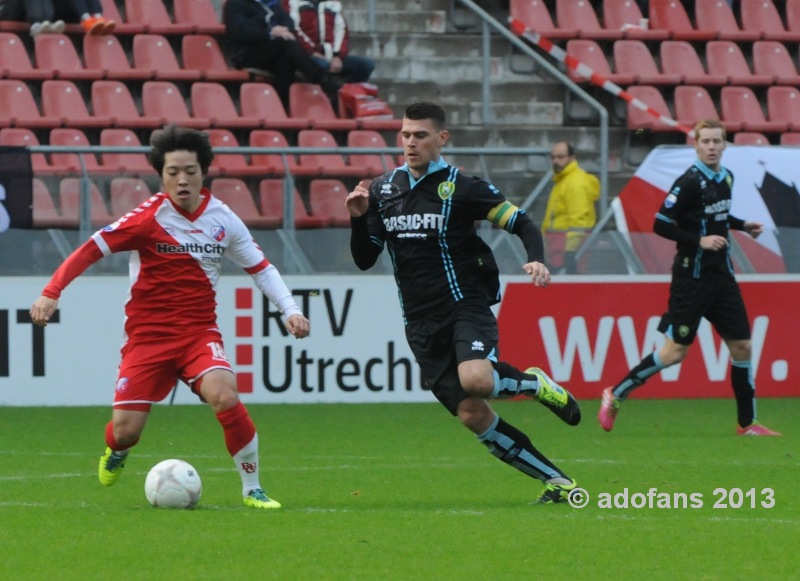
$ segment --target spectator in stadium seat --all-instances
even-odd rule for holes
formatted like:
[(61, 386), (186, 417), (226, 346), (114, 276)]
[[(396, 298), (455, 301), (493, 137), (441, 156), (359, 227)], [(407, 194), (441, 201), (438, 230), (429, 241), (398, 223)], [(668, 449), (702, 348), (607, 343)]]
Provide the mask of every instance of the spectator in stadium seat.
[(106, 19), (103, 15), (100, 0), (60, 0), (57, 7), (58, 13), (62, 18), (68, 22), (80, 23), (88, 35), (105, 35), (110, 34), (114, 31), (116, 24), (115, 20)]
[(226, 30), (226, 49), (230, 60), (237, 69), (253, 68), (267, 71), (274, 76), (273, 84), (285, 107), (289, 107), (289, 88), (299, 73), (305, 81), (318, 84), (335, 106), (341, 82), (320, 67), (304, 49), (297, 39), (293, 20), (281, 5), (281, 0), (227, 0), (223, 6), (223, 20)]
[(668, 310), (662, 317), (658, 330), (665, 334), (665, 342), (659, 349), (648, 355), (617, 384), (604, 390), (598, 416), (602, 429), (612, 431), (620, 404), (652, 375), (684, 360), (695, 337), (703, 316), (711, 323), (727, 345), (732, 358), (731, 383), (737, 406), (737, 434), (744, 436), (781, 436), (756, 421), (755, 389), (750, 326), (745, 306), (731, 265), (729, 229), (744, 231), (754, 238), (762, 234), (763, 224), (752, 221), (745, 221), (730, 214), (733, 174), (720, 163), (726, 144), (725, 130), (719, 120), (708, 119), (696, 123), (693, 133), (698, 160), (675, 181), (655, 217), (654, 233), (676, 242), (677, 251), (673, 263)]
[(97, 232), (63, 262), (32, 306), (29, 314), (36, 325), (45, 326), (58, 308), (58, 299), (69, 284), (95, 262), (113, 253), (131, 251), (131, 287), (125, 307), (125, 335), (111, 418), (105, 429), (106, 450), (99, 460), (98, 475), (101, 485), (110, 486), (117, 482), (132, 447), (139, 441), (153, 404), (166, 398), (178, 379), (184, 381), (202, 401), (209, 404), (222, 427), (225, 443), (240, 475), (244, 505), (256, 508), (274, 509), (282, 506), (264, 492), (259, 481), (258, 436), (248, 412), (239, 399), (236, 377), (223, 350), (223, 340), (216, 322), (216, 285), (225, 255), (249, 274), (258, 288), (284, 316), (286, 331), (298, 339), (309, 335), (309, 321), (304, 317), (276, 268), (271, 265), (241, 219), (202, 186), (214, 157), (208, 134), (172, 125), (152, 133), (150, 162), (162, 180), (163, 190), (117, 222)]
[(351, 218), (351, 255), (361, 271), (373, 267), (384, 247), (388, 246), (400, 295), (408, 343), (422, 371), (424, 385), (497, 458), (545, 484), (537, 503), (564, 502), (577, 484), (535, 448), (526, 434), (498, 417), (486, 400), (524, 395), (537, 400), (571, 426), (580, 422), (580, 409), (575, 399), (540, 368), (532, 367), (522, 371), (498, 359), (498, 326), (490, 307), (499, 302), (500, 288), (497, 265), (490, 249), (476, 234), (475, 221), (485, 219), (522, 239), (528, 260), (522, 267), (537, 286), (547, 286), (551, 276), (543, 261), (543, 243), (540, 231), (524, 212), (512, 204), (492, 185), (476, 177), (467, 177), (445, 161), (440, 152), (449, 139), (444, 109), (435, 102), (417, 102), (406, 108), (401, 133), (406, 165), (370, 182), (362, 181), (345, 199)]
[(65, 25), (64, 20), (55, 20), (55, 12), (52, 0), (0, 0), (0, 20), (11, 21), (27, 21), (30, 25), (30, 35), (34, 37), (41, 33), (60, 33), (64, 31)]
[(552, 146), (550, 158), (552, 164), (554, 185), (549, 197), (542, 225), (542, 232), (563, 232), (565, 236), (563, 262), (556, 266), (564, 268), (567, 273), (572, 274), (577, 273), (576, 254), (585, 236), (596, 225), (596, 215), (595, 204), (600, 194), (600, 184), (598, 178), (580, 168), (576, 158), (574, 146), (567, 141), (559, 141)]
[(338, 0), (288, 0), (288, 9), (297, 31), (297, 39), (307, 52), (322, 69), (341, 78), (344, 83), (368, 82), (376, 63), (367, 57), (351, 55), (349, 43), (349, 29), (343, 11), (342, 3)]

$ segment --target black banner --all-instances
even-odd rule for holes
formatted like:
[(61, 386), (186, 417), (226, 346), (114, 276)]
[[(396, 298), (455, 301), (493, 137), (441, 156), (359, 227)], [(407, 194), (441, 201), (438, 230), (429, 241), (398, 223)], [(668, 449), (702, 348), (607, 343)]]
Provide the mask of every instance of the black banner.
[(23, 147), (0, 147), (0, 234), (10, 228), (31, 229), (33, 225), (32, 174), (31, 156), (29, 150)]

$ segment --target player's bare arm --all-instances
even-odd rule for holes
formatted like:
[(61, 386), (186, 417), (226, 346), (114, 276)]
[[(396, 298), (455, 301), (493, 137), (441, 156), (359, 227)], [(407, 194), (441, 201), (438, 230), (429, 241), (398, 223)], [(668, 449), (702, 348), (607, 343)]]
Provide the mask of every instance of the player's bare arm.
[(307, 318), (299, 314), (293, 314), (287, 318), (286, 325), (287, 329), (294, 337), (299, 339), (307, 337), (310, 331), (310, 323)]
[(540, 262), (534, 261), (535, 262), (530, 262), (523, 265), (523, 270), (531, 276), (531, 281), (537, 286), (545, 287), (549, 284), (551, 277), (549, 270), (545, 265)]
[(372, 180), (361, 180), (351, 193), (349, 193), (345, 200), (345, 205), (352, 217), (360, 217), (366, 213), (369, 205), (369, 191), (368, 189)]
[(758, 222), (750, 221), (744, 221), (744, 230), (754, 239), (758, 237), (763, 231), (763, 224)]
[(56, 311), (58, 304), (58, 300), (44, 296), (40, 296), (33, 304), (30, 310), (30, 315), (33, 323), (39, 326), (46, 326), (53, 313)]
[(705, 250), (718, 251), (725, 248), (728, 244), (727, 238), (717, 235), (710, 235), (708, 236), (704, 236), (700, 238), (700, 247)]

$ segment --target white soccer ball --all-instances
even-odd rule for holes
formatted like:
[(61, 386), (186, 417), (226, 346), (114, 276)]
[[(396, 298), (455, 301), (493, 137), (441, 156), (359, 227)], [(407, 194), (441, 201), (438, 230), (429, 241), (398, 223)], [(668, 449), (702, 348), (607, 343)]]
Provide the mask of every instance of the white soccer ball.
[(149, 472), (145, 481), (145, 495), (150, 504), (155, 507), (191, 509), (195, 507), (200, 500), (202, 489), (201, 480), (196, 470), (187, 462), (177, 459), (170, 459), (157, 463)]

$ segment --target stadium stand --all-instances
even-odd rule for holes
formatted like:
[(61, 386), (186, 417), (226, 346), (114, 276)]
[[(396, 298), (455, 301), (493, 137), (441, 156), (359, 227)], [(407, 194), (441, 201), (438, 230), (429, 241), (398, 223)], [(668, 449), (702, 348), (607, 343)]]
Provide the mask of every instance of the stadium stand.
[(120, 217), (131, 211), (149, 198), (152, 194), (146, 183), (142, 180), (137, 178), (123, 177), (111, 179), (110, 190), (110, 200), (111, 214), (115, 217)]
[(28, 54), (25, 45), (17, 34), (12, 32), (0, 32), (0, 78), (11, 78), (25, 80), (42, 80), (55, 77), (55, 71), (44, 67), (34, 67)]
[(333, 179), (317, 179), (311, 181), (309, 192), (310, 215), (323, 219), (323, 226), (350, 227), (350, 216), (344, 202), (349, 190), (341, 181)]
[[(254, 130), (249, 133), (249, 145), (252, 147), (262, 147), (285, 148), (289, 147), (286, 137), (283, 133), (277, 130), (269, 129), (263, 130)], [(251, 154), (251, 165), (261, 168), (262, 172), (267, 175), (285, 176), (285, 169), (281, 154)], [(297, 160), (294, 155), (286, 154), (286, 160), (290, 173), (294, 175), (303, 175), (304, 171), (298, 164)]]
[(262, 127), (262, 120), (256, 116), (241, 116), (237, 110), (232, 98), (225, 87), (219, 83), (203, 82), (196, 82), (191, 85), (191, 102), (193, 114), (210, 120), (209, 126), (217, 128), (245, 128), (250, 129)]
[(711, 41), (706, 44), (706, 63), (710, 74), (722, 75), (727, 77), (728, 83), (732, 85), (754, 85), (765, 86), (771, 84), (773, 80), (770, 75), (759, 75), (752, 72), (738, 44), (732, 41)]
[(598, 40), (617, 40), (623, 37), (622, 28), (606, 28), (602, 26), (591, 2), (570, 0), (555, 0), (556, 20), (560, 25), (566, 23), (573, 27), (577, 28), (579, 36), (583, 38)]
[(613, 48), (615, 67), (619, 74), (633, 76), (635, 83), (641, 85), (675, 85), (681, 82), (680, 75), (659, 72), (657, 64), (647, 45), (642, 40), (619, 40), (614, 43)]
[[(105, 168), (112, 169), (120, 173), (132, 175), (155, 175), (155, 171), (150, 164), (145, 154), (141, 153), (100, 153), (101, 165)], [(100, 145), (112, 147), (137, 147), (142, 145), (138, 137), (130, 128), (108, 128), (102, 130), (100, 134)]]
[(693, 42), (712, 40), (717, 36), (716, 29), (704, 30), (698, 30), (692, 24), (688, 14), (682, 3), (677, 0), (650, 0), (649, 7), (649, 13), (650, 27), (654, 29), (663, 29), (668, 30), (671, 39), (680, 40), (685, 40)]
[[(217, 173), (224, 177), (263, 176), (264, 172), (262, 167), (250, 165), (243, 154), (217, 153), (211, 165), (212, 175)], [(217, 129), (207, 129), (211, 144), (214, 148), (221, 147), (238, 147), (240, 144), (232, 132), (227, 129)]]
[(776, 41), (755, 41), (752, 46), (753, 60), (753, 66), (755, 74), (769, 76), (775, 84), (800, 86), (800, 76), (788, 51), (783, 43)]
[[(715, 103), (705, 87), (698, 85), (683, 85), (675, 87), (674, 100), (675, 117), (678, 122), (687, 126), (692, 127), (699, 119), (713, 118), (720, 119)], [(741, 130), (741, 123), (736, 121), (723, 121), (723, 125), (728, 133), (736, 132)]]
[(510, 0), (509, 5), (510, 17), (520, 21), (532, 30), (545, 37), (555, 40), (563, 40), (575, 38), (579, 37), (579, 31), (573, 27), (560, 24), (556, 26), (553, 20), (548, 7), (544, 0)]
[(85, 80), (93, 80), (103, 78), (103, 71), (99, 69), (87, 69), (82, 62), (75, 46), (66, 34), (39, 34), (34, 39), (34, 49), (37, 68), (42, 68), (55, 71), (55, 78), (80, 81)]
[(212, 180), (210, 190), (213, 196), (218, 198), (232, 209), (248, 226), (256, 228), (276, 228), (280, 224), (272, 217), (262, 216), (259, 212), (250, 190), (245, 182), (241, 179), (220, 177)]
[(153, 116), (142, 116), (126, 84), (120, 81), (106, 80), (99, 80), (92, 83), (91, 92), (91, 101), (93, 110), (97, 115), (109, 117), (111, 121), (111, 125), (115, 127), (134, 129), (153, 128), (159, 127), (165, 122), (165, 118)]
[(780, 15), (772, 0), (739, 0), (740, 18), (743, 29), (759, 34), (761, 39), (795, 43), (800, 42), (800, 30), (792, 31), (786, 31)]
[[(54, 152), (50, 154), (51, 164), (54, 170), (61, 174), (79, 174), (85, 168), (88, 172), (99, 173), (106, 169), (101, 167), (94, 153), (80, 153)], [(49, 138), (49, 146), (89, 146), (90, 142), (84, 132), (75, 128), (55, 128), (50, 131)]]
[(780, 133), (788, 130), (787, 124), (774, 121), (767, 121), (761, 105), (752, 89), (748, 87), (723, 87), (720, 94), (722, 119), (728, 121), (738, 121), (742, 123), (742, 130), (750, 132), (771, 133)]
[(263, 128), (278, 130), (298, 130), (311, 128), (311, 119), (307, 117), (295, 116), (289, 117), (275, 89), (267, 83), (257, 82), (247, 82), (240, 85), (240, 102), (243, 116), (261, 118)]
[(193, 23), (173, 22), (162, 0), (125, 0), (124, 4), (125, 8), (126, 22), (141, 26), (145, 32), (152, 34), (180, 35), (193, 33)]
[(166, 81), (146, 81), (142, 87), (142, 105), (144, 117), (154, 117), (160, 119), (160, 124), (174, 123), (188, 127), (202, 129), (209, 127), (210, 119), (192, 116), (183, 95), (174, 83)]
[[(5, 146), (28, 147), (41, 145), (35, 134), (30, 129), (24, 128), (15, 128), (7, 127), (0, 130), (0, 146)], [(53, 169), (46, 157), (43, 153), (32, 153), (31, 156), (32, 169), (35, 174), (42, 175), (53, 173)]]
[(86, 35), (83, 42), (83, 56), (87, 68), (100, 71), (103, 79), (116, 79), (125, 81), (138, 80), (145, 80), (153, 77), (152, 72), (141, 68), (132, 67), (125, 52), (118, 38), (113, 35), (106, 35), (98, 36)]
[(112, 117), (104, 115), (93, 115), (89, 110), (86, 101), (76, 85), (73, 81), (55, 79), (42, 82), (41, 91), (42, 109), (45, 116), (61, 119), (59, 124), (64, 127), (77, 127), (86, 128), (111, 126)]
[[(218, 82), (244, 82), (250, 80), (249, 72), (234, 69), (228, 66), (222, 51), (216, 39), (210, 35), (184, 35), (181, 41), (182, 47), (181, 51), (185, 68), (199, 71), (203, 80)], [(189, 1), (199, 1), (197, 0), (185, 0)]]
[[(675, 129), (665, 124), (658, 119), (647, 112), (640, 109), (629, 103), (627, 105), (627, 125), (628, 129), (637, 130), (639, 129), (657, 132), (666, 132), (675, 131)], [(635, 98), (639, 99), (647, 104), (661, 115), (673, 118), (672, 114), (660, 90), (654, 86), (640, 85), (634, 85), (627, 90)]]
[(602, 9), (603, 18), (606, 29), (621, 30), (623, 38), (647, 41), (662, 41), (669, 38), (669, 32), (665, 30), (657, 30), (642, 27), (643, 15), (638, 3), (634, 0), (603, 0)]
[[(282, 222), (284, 218), (284, 180), (280, 179), (265, 179), (260, 181), (259, 186), (259, 199), (263, 215), (272, 218), (279, 216)], [(295, 226), (299, 228), (321, 228), (324, 224), (324, 220), (318, 216), (310, 216), (296, 188), (293, 193), (293, 198), (294, 202), (293, 209)]]
[(712, 75), (707, 72), (692, 44), (687, 41), (678, 40), (674, 41), (669, 40), (660, 43), (661, 66), (664, 73), (678, 75), (682, 84), (712, 86), (721, 86), (727, 84), (727, 75)]
[(353, 119), (342, 119), (337, 116), (329, 99), (319, 85), (311, 83), (297, 82), (290, 85), (289, 104), (290, 116), (310, 119), (312, 128), (329, 131), (348, 131), (359, 128), (358, 120)]
[[(589, 39), (573, 39), (566, 42), (566, 52), (573, 57), (590, 68), (598, 75), (620, 86), (626, 86), (635, 83), (635, 76), (631, 74), (624, 74), (612, 72), (610, 65), (601, 47), (596, 40)], [(590, 80), (578, 74), (572, 69), (568, 69), (567, 73), (570, 79), (578, 83), (588, 83)]]
[[(342, 155), (337, 152), (319, 154), (303, 153), (299, 154), (299, 165), (306, 170), (308, 174), (329, 177), (363, 177), (364, 173), (362, 167), (349, 166)], [(300, 131), (298, 135), (298, 146), (309, 148), (327, 148), (334, 149), (338, 146), (332, 134), (326, 130), (311, 129)]]
[(63, 216), (57, 207), (53, 197), (45, 182), (41, 178), (34, 177), (32, 185), (32, 195), (33, 207), (32, 211), (33, 225), (36, 228), (72, 228), (77, 226), (71, 218)]
[(38, 106), (30, 89), (23, 81), (15, 79), (0, 80), (0, 103), (3, 103), (4, 113), (0, 118), (0, 127), (16, 127), (36, 129), (57, 127), (61, 125), (61, 118), (52, 116), (42, 116)]
[[(395, 167), (395, 164), (390, 155), (370, 154), (349, 154), (349, 164), (354, 167), (359, 167), (363, 169), (365, 175), (378, 176), (383, 174)], [(387, 147), (386, 141), (379, 132), (371, 130), (353, 130), (348, 133), (347, 140), (348, 147), (357, 148), (383, 148)]]
[(209, 0), (174, 0), (173, 5), (174, 21), (184, 24), (190, 24), (192, 28), (191, 32), (194, 34), (222, 35), (225, 31), (224, 25), (220, 23), (213, 5)]
[(698, 29), (716, 31), (716, 38), (720, 40), (729, 40), (739, 42), (752, 42), (758, 40), (761, 35), (755, 32), (742, 30), (737, 22), (732, 6), (727, 0), (695, 0), (694, 4), (695, 16), (695, 21)]
[[(69, 177), (59, 180), (59, 197), (62, 216), (68, 220), (69, 227), (77, 228), (79, 223), (81, 182), (81, 178), (73, 178)], [(108, 211), (99, 189), (94, 181), (89, 182), (91, 203), (90, 218), (93, 227), (101, 227), (111, 223), (116, 219)]]
[(768, 118), (772, 121), (785, 124), (787, 131), (800, 131), (800, 92), (796, 87), (780, 86), (773, 86), (768, 88), (767, 93), (767, 108)]
[(766, 136), (760, 133), (754, 132), (738, 132), (733, 137), (733, 143), (737, 145), (747, 145), (766, 146), (770, 145), (770, 142)]
[(200, 70), (182, 68), (175, 53), (166, 37), (160, 34), (136, 34), (133, 39), (133, 59), (136, 69), (144, 71), (150, 79), (166, 80), (174, 82), (201, 80), (202, 74)]

